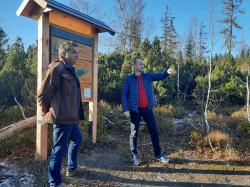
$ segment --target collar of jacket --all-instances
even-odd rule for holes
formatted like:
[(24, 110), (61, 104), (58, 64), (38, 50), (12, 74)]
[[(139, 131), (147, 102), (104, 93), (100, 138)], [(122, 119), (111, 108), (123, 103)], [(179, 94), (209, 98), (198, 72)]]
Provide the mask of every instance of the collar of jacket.
[[(136, 76), (134, 72), (133, 74), (132, 74), (134, 78), (137, 78), (137, 74)], [(142, 72), (141, 77), (144, 77), (142, 76), (146, 73)]]
[(65, 66), (65, 67), (74, 71), (75, 71), (75, 69), (72, 64), (71, 64), (69, 60), (68, 60), (63, 57), (59, 57), (59, 61), (61, 61)]
[(75, 69), (72, 65), (67, 59), (63, 58), (59, 58), (60, 61), (68, 71), (74, 78), (80, 88), (80, 83), (75, 71)]

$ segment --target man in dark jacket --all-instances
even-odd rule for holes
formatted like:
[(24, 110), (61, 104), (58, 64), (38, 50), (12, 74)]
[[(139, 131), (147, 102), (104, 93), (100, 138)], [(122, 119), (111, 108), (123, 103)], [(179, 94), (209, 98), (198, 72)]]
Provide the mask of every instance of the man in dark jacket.
[[(70, 176), (75, 173), (77, 166), (77, 158), (79, 146), (82, 144), (83, 137), (79, 127), (79, 122), (84, 119), (81, 101), (81, 96), (79, 80), (75, 73), (75, 70), (73, 66), (76, 62), (78, 58), (78, 50), (77, 45), (73, 42), (65, 42), (60, 45), (58, 53), (59, 55), (59, 60), (50, 64), (50, 66), (47, 71), (46, 76), (38, 93), (38, 102), (41, 107), (41, 114), (44, 120), (48, 123), (53, 123), (53, 146), (49, 163), (48, 173), (50, 186), (61, 186), (62, 181), (61, 172), (61, 166), (63, 158), (67, 152), (68, 155), (67, 171), (65, 175)], [(70, 140), (69, 146), (67, 149), (67, 145)]]
[(154, 150), (154, 155), (156, 159), (166, 164), (169, 160), (164, 154), (162, 154), (160, 145), (159, 140), (159, 136), (154, 114), (152, 110), (156, 103), (155, 98), (153, 91), (153, 87), (152, 82), (161, 80), (172, 74), (171, 68), (164, 72), (154, 73), (144, 73), (144, 63), (142, 59), (136, 59), (134, 63), (134, 74), (129, 75), (124, 79), (122, 87), (122, 105), (125, 117), (130, 117), (131, 123), (130, 146), (131, 151), (132, 155), (132, 163), (135, 165), (139, 165), (141, 162), (138, 152), (137, 147), (137, 142), (140, 120), (141, 122), (141, 116), (147, 125), (150, 133), (153, 146)]

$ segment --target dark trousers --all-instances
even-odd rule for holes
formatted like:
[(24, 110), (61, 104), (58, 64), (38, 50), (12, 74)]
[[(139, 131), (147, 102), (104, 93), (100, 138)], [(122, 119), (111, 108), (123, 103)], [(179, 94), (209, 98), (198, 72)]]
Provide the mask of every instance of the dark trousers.
[(161, 153), (161, 149), (159, 141), (159, 135), (156, 123), (154, 114), (151, 108), (139, 108), (138, 110), (138, 114), (137, 112), (130, 112), (131, 124), (130, 144), (130, 147), (132, 155), (134, 154), (138, 154), (137, 147), (137, 142), (139, 130), (140, 120), (141, 122), (141, 116), (146, 123), (150, 133), (151, 137), (152, 145), (153, 143), (154, 153), (155, 157), (159, 157)]

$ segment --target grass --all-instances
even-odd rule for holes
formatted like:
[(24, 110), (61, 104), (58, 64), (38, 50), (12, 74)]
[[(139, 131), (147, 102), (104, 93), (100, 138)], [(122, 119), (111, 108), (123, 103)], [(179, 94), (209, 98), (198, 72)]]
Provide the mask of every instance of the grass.
[(5, 140), (1, 140), (0, 145), (0, 157), (5, 157), (9, 155), (15, 150), (22, 145), (24, 147), (26, 145), (30, 146), (31, 145), (35, 145), (35, 138), (36, 140), (35, 133), (35, 128), (32, 128), (12, 138), (9, 138)]
[[(161, 136), (161, 140), (164, 140), (165, 146), (171, 158), (179, 159), (180, 160), (184, 158), (206, 160), (219, 160), (230, 161), (241, 160), (244, 158), (243, 151), (249, 155), (250, 151), (245, 148), (249, 145), (250, 141), (241, 141), (234, 136), (230, 125), (233, 117), (239, 119), (234, 128), (243, 125), (240, 117), (241, 115), (241, 111), (234, 111), (228, 115), (224, 114), (210, 113), (209, 120), (211, 127), (210, 132), (208, 136), (217, 150), (213, 153), (207, 142), (206, 129), (200, 121), (204, 120), (203, 116), (197, 114), (192, 117), (192, 122), (195, 127), (192, 131), (190, 138), (191, 147), (186, 140), (189, 135), (189, 133), (179, 136), (172, 135), (175, 129), (175, 125), (172, 121), (172, 118), (183, 118), (189, 111), (185, 108), (181, 106), (169, 105), (155, 108), (155, 113)], [(98, 108), (97, 144), (93, 145), (88, 142), (91, 137), (88, 133), (88, 120), (86, 119), (81, 126), (82, 131), (84, 134), (84, 143), (80, 150), (80, 155), (85, 155), (89, 156), (90, 152), (96, 153), (102, 151), (117, 151), (127, 159), (126, 162), (130, 163), (130, 154), (128, 141), (130, 130), (130, 122), (124, 116), (120, 106), (112, 106), (104, 102), (99, 102)], [(31, 144), (34, 152), (35, 146), (35, 128), (24, 132), (13, 138), (0, 142), (0, 157), (11, 155), (10, 154), (14, 151), (20, 153), (28, 149), (22, 148)], [(29, 168), (36, 177), (35, 184), (39, 186), (47, 186), (47, 167), (48, 163), (43, 161), (30, 160), (22, 163)], [(240, 166), (231, 166), (226, 161), (224, 165), (219, 166), (216, 164), (208, 164), (204, 161), (205, 164), (192, 164), (188, 165), (188, 169), (205, 170), (240, 170), (244, 170), (244, 168)], [(152, 158), (147, 155), (152, 154), (152, 148), (149, 135), (145, 126), (141, 125), (140, 139), (142, 143), (146, 144), (141, 149), (145, 154), (143, 158), (148, 161)], [(52, 126), (49, 126), (49, 148), (51, 147), (52, 139)], [(235, 132), (241, 133), (239, 129), (235, 128)], [(242, 146), (240, 150), (237, 146), (238, 145)], [(176, 142), (171, 139), (178, 139)], [(172, 142), (174, 147), (171, 150)], [(175, 167), (175, 164), (169, 166)], [(247, 129), (249, 124), (246, 123)], [(242, 131), (246, 132), (243, 127)], [(49, 149), (47, 153), (51, 153)]]
[(180, 118), (184, 116), (185, 114), (184, 107), (182, 106), (177, 105), (173, 105), (167, 104), (169, 105), (160, 106), (156, 107), (155, 111), (156, 115), (161, 116), (170, 117), (168, 118), (173, 117)]
[[(185, 150), (189, 149), (204, 154), (204, 158), (229, 159), (238, 159), (243, 158), (242, 154), (249, 154), (250, 150), (246, 148), (250, 142), (250, 125), (246, 119), (241, 119), (245, 116), (245, 112), (244, 108), (237, 108), (229, 109), (227, 107), (225, 112), (217, 113), (209, 111), (208, 115), (210, 127), (210, 133), (206, 136), (206, 128), (203, 115), (195, 114), (192, 118), (192, 125), (187, 125), (184, 121), (182, 132), (187, 127), (191, 128), (191, 132), (187, 132), (186, 136), (190, 136), (189, 142), (182, 142), (180, 145), (186, 144)], [(113, 147), (120, 145), (124, 146), (126, 149), (129, 147), (128, 142), (130, 131), (130, 121), (123, 114), (121, 106), (113, 106), (101, 100), (98, 104), (98, 115), (97, 138), (97, 144), (102, 146)], [(178, 135), (174, 135), (176, 126), (173, 122), (172, 118), (184, 118), (190, 112), (186, 107), (178, 105), (165, 105), (156, 107), (154, 110), (161, 137), (168, 137), (169, 140), (179, 138)], [(14, 138), (12, 138), (0, 142), (0, 157), (5, 157), (22, 145), (32, 146), (35, 147), (36, 133), (35, 128), (33, 128), (20, 134)], [(14, 107), (4, 113), (1, 117), (0, 121), (9, 120), (8, 124), (12, 123), (21, 118), (19, 109)], [(81, 128), (84, 135), (84, 143), (81, 150), (91, 147), (91, 133), (89, 133), (89, 123), (87, 119), (81, 124)], [(140, 133), (140, 137), (148, 137), (148, 130), (145, 125), (141, 125)], [(52, 124), (49, 127), (49, 146), (48, 154), (50, 154), (50, 152), (52, 141)], [(211, 152), (208, 142), (208, 138), (211, 140), (212, 144), (216, 149), (215, 153)], [(10, 117), (10, 113), (19, 114), (11, 119)], [(89, 113), (85, 112), (86, 119)], [(128, 152), (124, 150), (124, 154), (128, 154)], [(86, 104), (85, 111), (88, 107)]]

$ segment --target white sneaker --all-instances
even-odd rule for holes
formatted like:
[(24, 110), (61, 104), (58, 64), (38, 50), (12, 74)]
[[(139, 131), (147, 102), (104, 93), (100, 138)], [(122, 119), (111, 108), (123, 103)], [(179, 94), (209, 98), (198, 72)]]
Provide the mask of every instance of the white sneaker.
[(162, 154), (158, 157), (156, 157), (157, 160), (162, 162), (163, 163), (169, 163), (170, 159), (166, 156), (163, 154)]
[(133, 156), (132, 154), (132, 161), (133, 165), (137, 166), (140, 165), (141, 161), (139, 155), (138, 154), (134, 154)]

